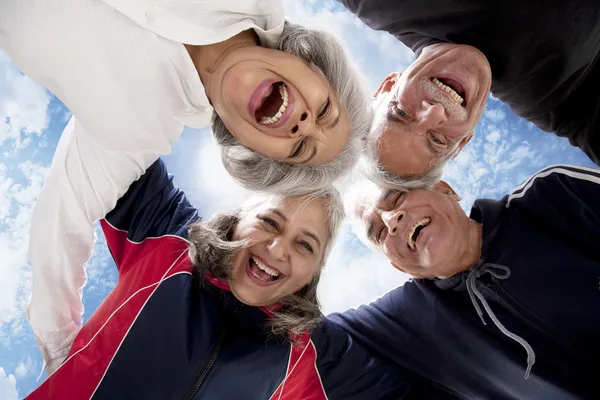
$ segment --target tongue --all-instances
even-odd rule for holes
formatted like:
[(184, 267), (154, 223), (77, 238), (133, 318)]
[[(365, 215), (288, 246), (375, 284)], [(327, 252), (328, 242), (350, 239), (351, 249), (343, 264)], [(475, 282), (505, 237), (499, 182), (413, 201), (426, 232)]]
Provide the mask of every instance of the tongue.
[(262, 101), (261, 105), (256, 109), (255, 114), (255, 118), (257, 122), (261, 121), (263, 117), (270, 118), (276, 115), (280, 108), (283, 103), (283, 100), (279, 91), (279, 83), (274, 83), (271, 87), (270, 91), (266, 97)]
[(252, 272), (262, 280), (266, 282), (269, 282), (273, 280), (273, 277), (258, 267), (254, 262), (254, 261), (250, 260), (250, 267)]

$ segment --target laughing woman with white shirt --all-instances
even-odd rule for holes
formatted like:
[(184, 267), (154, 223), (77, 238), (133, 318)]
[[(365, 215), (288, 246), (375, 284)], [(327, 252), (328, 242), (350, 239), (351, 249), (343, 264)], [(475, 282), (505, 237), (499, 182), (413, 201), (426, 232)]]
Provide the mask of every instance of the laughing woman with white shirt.
[[(62, 162), (53, 162), (33, 213), (31, 243), (39, 244), (31, 259), (33, 273), (43, 275), (67, 265), (85, 265), (90, 257), (95, 235), (89, 224), (102, 217), (158, 157), (168, 153), (185, 125), (198, 128), (208, 125), (215, 112), (215, 135), (222, 146), (225, 165), (235, 178), (248, 188), (293, 193), (316, 190), (338, 176), (353, 163), (358, 141), (370, 123), (365, 97), (339, 45), (328, 36), (285, 22), (280, 0), (217, 1), (183, 0), (15, 0), (2, 2), (0, 16), (0, 46), (23, 72), (49, 89), (74, 113), (63, 134), (72, 137), (58, 146), (57, 155)], [(55, 314), (35, 295), (50, 290), (52, 283), (39, 280), (27, 312), (45, 360), (50, 360), (49, 371), (64, 357), (81, 324), (83, 308), (77, 299), (60, 299), (68, 305)], [(73, 175), (84, 150), (96, 160), (85, 177)], [(94, 189), (85, 198), (76, 190), (82, 179), (93, 179)], [(69, 280), (77, 295), (87, 280), (83, 272)], [(56, 232), (69, 236), (70, 241), (59, 241)]]

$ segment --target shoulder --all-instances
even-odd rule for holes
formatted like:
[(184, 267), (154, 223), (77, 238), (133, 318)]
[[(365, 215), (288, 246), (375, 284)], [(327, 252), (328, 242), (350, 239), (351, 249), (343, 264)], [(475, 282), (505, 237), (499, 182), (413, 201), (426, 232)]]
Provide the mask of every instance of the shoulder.
[(590, 194), (586, 189), (590, 189), (595, 191), (600, 188), (600, 169), (564, 164), (559, 164), (545, 168), (533, 175), (514, 190), (508, 197), (506, 201), (506, 208), (510, 207), (517, 203), (532, 199), (541, 200), (543, 194), (543, 198), (553, 201), (559, 201), (565, 198), (581, 197)]

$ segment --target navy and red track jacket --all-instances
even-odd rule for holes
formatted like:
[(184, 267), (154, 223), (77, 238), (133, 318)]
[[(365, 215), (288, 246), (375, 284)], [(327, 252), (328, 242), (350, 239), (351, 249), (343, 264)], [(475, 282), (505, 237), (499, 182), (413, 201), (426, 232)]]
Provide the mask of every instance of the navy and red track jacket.
[[(416, 279), (390, 292), (373, 303), (330, 317), (372, 352), (403, 366), (464, 399), (523, 400), (551, 400), (600, 399), (599, 371), (600, 345), (600, 170), (566, 165), (547, 167), (531, 177), (511, 194), (498, 201), (486, 199), (475, 200), (470, 217), (483, 225), (482, 259), (477, 267), (447, 279)], [(526, 379), (527, 354), (522, 345), (505, 335), (495, 323), (491, 314), (508, 330), (528, 343), (535, 355), (531, 375)], [(475, 301), (484, 309), (483, 298), (488, 305), (490, 312), (483, 309), (486, 326), (476, 312)], [(470, 298), (469, 283), (479, 293), (481, 297)]]
[(135, 183), (101, 223), (109, 247), (120, 273), (117, 285), (78, 333), (66, 361), (27, 399), (162, 399), (213, 399), (217, 400), (286, 399), (400, 399), (415, 396), (416, 386), (409, 374), (393, 368), (368, 353), (337, 325), (327, 320), (297, 345), (267, 336), (263, 327), (269, 311), (241, 304), (228, 290), (226, 284), (215, 281), (207, 285), (200, 285), (200, 278), (195, 275), (188, 253), (187, 229), (189, 224), (199, 219), (198, 212), (187, 200), (183, 192), (174, 186), (163, 163), (160, 159)]

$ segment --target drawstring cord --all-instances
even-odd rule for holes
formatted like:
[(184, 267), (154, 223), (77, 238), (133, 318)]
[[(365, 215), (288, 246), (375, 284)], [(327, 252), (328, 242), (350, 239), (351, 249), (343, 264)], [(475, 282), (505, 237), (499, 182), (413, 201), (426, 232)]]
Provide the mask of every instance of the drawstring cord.
[(532, 367), (535, 362), (535, 352), (529, 343), (524, 339), (510, 331), (500, 322), (486, 300), (477, 287), (476, 282), (483, 274), (487, 273), (498, 279), (504, 280), (508, 278), (511, 272), (509, 268), (502, 265), (490, 263), (485, 263), (480, 267), (473, 269), (468, 275), (466, 282), (467, 290), (472, 303), (477, 313), (484, 325), (487, 325), (481, 308), (477, 300), (481, 303), (487, 314), (501, 332), (508, 337), (522, 345), (525, 349), (527, 353), (527, 368), (525, 374), (525, 379), (529, 378)]

